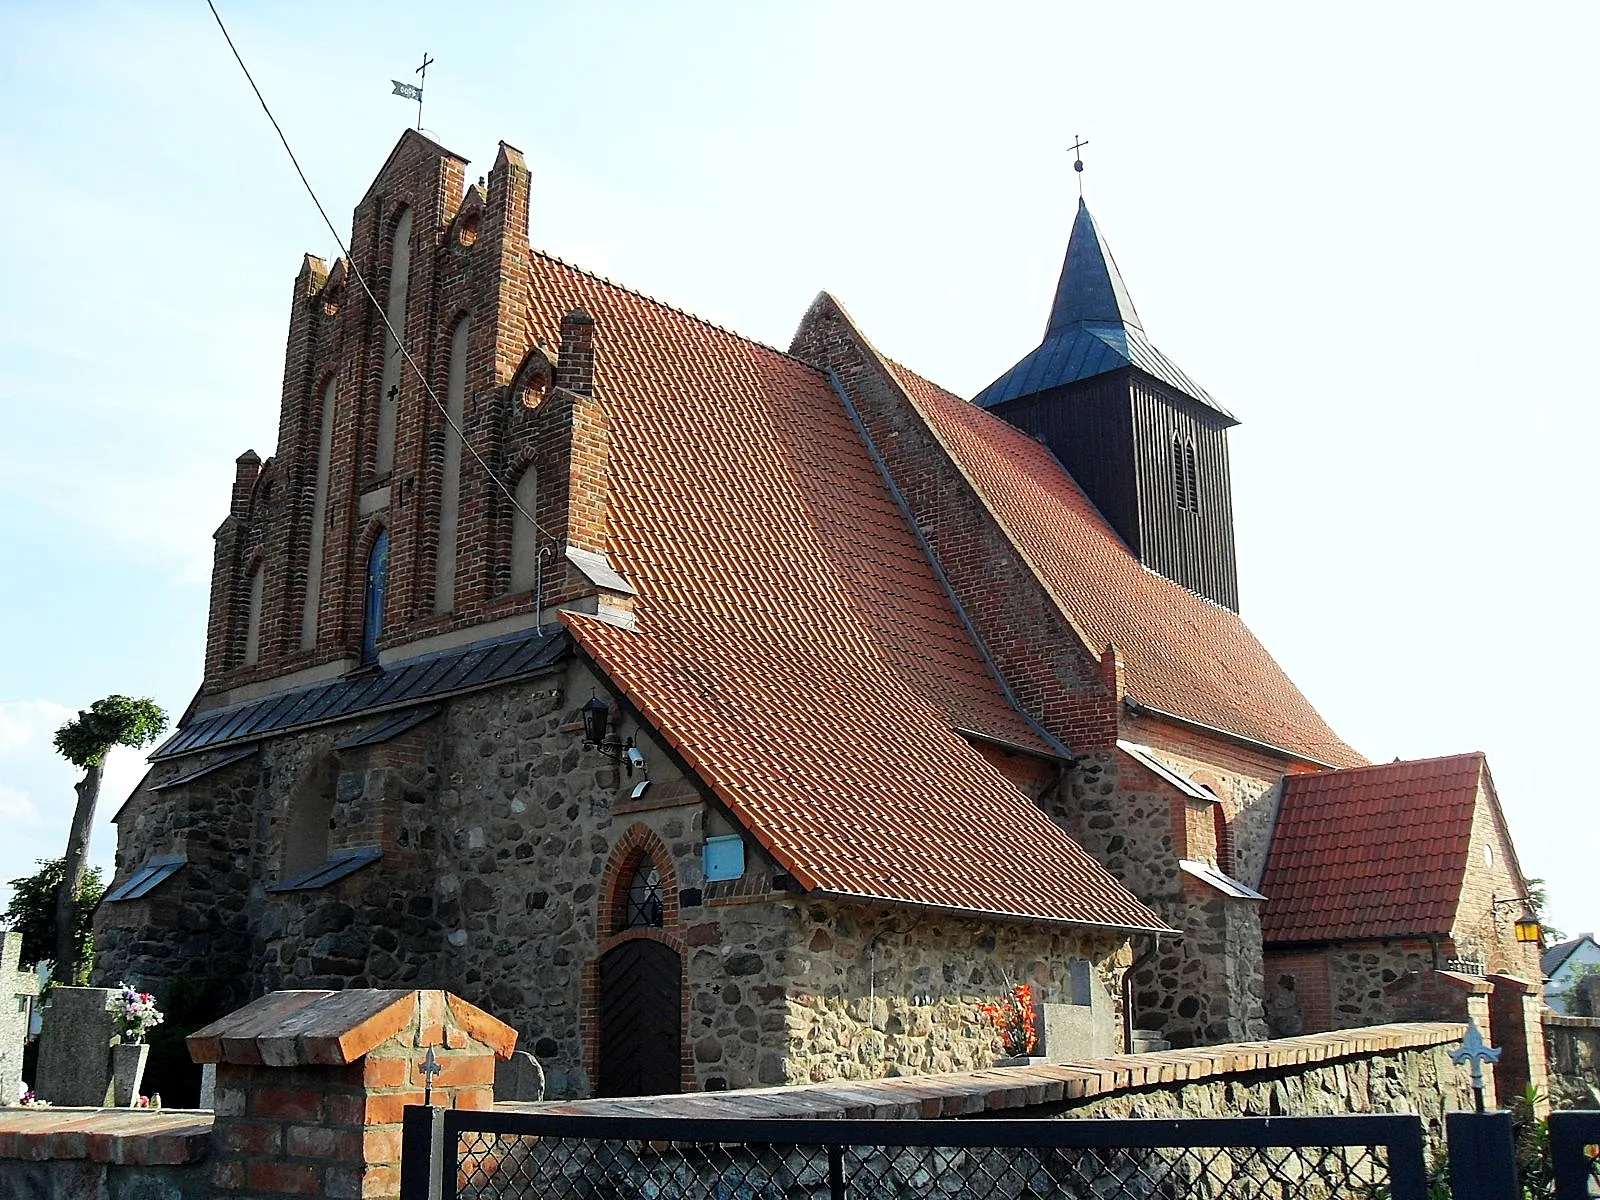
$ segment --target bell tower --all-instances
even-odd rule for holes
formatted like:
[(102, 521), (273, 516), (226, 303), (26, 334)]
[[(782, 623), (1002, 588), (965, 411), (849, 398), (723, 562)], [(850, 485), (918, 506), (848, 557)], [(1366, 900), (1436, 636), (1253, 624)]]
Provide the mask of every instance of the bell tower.
[(973, 402), (1046, 443), (1142, 564), (1200, 595), (1238, 611), (1238, 591), (1226, 431), (1238, 420), (1149, 342), (1120, 273), (1094, 219), (1081, 198), (1042, 344), (983, 390)]

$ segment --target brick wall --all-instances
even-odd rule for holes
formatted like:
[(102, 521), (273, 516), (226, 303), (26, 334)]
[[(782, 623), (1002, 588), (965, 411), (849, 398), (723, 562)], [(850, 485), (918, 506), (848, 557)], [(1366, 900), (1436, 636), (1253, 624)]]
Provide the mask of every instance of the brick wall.
[[(512, 397), (510, 383), (535, 342), (527, 319), (529, 172), (519, 152), (503, 144), (485, 185), (464, 188), (466, 162), (408, 130), (354, 212), (351, 255), (380, 304), (369, 303), (347, 264), (305, 259), (292, 290), (277, 448), (264, 465), (253, 452), (241, 458), (228, 517), (216, 535), (204, 692), (212, 696), (287, 676), (336, 670), (359, 652), (364, 616), (366, 555), (379, 528), (389, 534), (388, 585), (380, 650), (483, 622), (532, 615), (531, 593), (510, 594), (511, 503), (506, 494), (529, 465), (537, 467), (540, 486), (536, 520), (549, 536), (604, 552), (605, 495), (593, 485), (605, 477), (605, 417), (598, 401), (556, 392), (563, 400), (527, 408)], [(446, 420), (409, 364), (399, 374), (393, 466), (380, 474), (375, 456), (385, 337), (380, 307), (390, 291), (396, 221), (408, 209), (413, 216), (404, 344), (437, 397), (447, 395), (453, 335), (461, 319), (469, 320), (452, 611), (434, 615), (434, 594), (445, 475)], [(323, 398), (330, 381), (336, 386), (319, 575), (311, 578), (311, 523), (317, 491)], [(597, 340), (592, 320), (563, 323), (567, 383), (589, 395)], [(594, 594), (595, 586), (555, 555), (547, 567), (540, 598), (546, 608)], [(250, 576), (259, 569), (264, 581), (257, 662), (244, 664)], [(308, 601), (316, 606), (315, 645), (302, 649), (303, 618)], [(574, 487), (567, 475), (577, 428), (583, 469)], [(574, 493), (581, 501), (570, 533), (567, 504)]]
[(441, 991), (276, 992), (191, 1035), (188, 1046), (197, 1061), (217, 1063), (210, 1183), (213, 1195), (231, 1200), (276, 1200), (299, 1195), (341, 1200), (396, 1197), (399, 1191), (402, 1118), (405, 1106), (424, 1103), (430, 1054), (434, 1065), (431, 1102), (442, 1107), (487, 1108), (493, 1104), (494, 1061), (509, 1056), (516, 1034), (493, 1018)]
[(1265, 1007), (1269, 1031), (1273, 1037), (1285, 1037), (1333, 1029), (1331, 992), (1326, 955), (1316, 951), (1268, 953), (1264, 956)]
[(1542, 1017), (1542, 997), (1539, 983), (1502, 974), (1488, 976), (1492, 989), (1489, 1000), (1489, 1031), (1491, 1042), (1502, 1050), (1495, 1069), (1498, 1094), (1506, 1100), (1521, 1096), (1531, 1087), (1539, 1093), (1538, 1107), (1547, 1111), (1549, 1102), (1549, 1077)]

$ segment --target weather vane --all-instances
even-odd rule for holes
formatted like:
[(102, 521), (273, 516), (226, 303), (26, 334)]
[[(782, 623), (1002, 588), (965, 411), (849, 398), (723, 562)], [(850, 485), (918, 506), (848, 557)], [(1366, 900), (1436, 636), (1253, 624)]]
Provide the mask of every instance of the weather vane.
[(422, 63), (416, 72), (419, 76), (419, 83), (415, 85), (408, 84), (392, 79), (393, 94), (416, 101), (418, 107), (417, 130), (422, 131), (422, 114), (423, 94), (427, 67), (435, 61), (424, 52)]
[(1080, 200), (1083, 196), (1083, 183), (1082, 174), (1084, 170), (1084, 165), (1081, 155), (1082, 148), (1090, 144), (1082, 139), (1075, 133), (1075, 139), (1071, 148), (1075, 153), (1074, 169), (1078, 176)]

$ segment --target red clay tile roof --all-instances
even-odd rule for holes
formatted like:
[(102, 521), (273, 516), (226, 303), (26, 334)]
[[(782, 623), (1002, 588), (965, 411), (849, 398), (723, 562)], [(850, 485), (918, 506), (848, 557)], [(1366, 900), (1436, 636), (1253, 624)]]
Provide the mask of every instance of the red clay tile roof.
[(555, 344), (561, 315), (580, 303), (596, 321), (596, 388), (611, 416), (609, 548), (611, 562), (637, 590), (635, 631), (569, 613), (563, 618), (584, 650), (783, 867), (806, 888), (1029, 918), (1139, 928), (1166, 926), (954, 732), (959, 727), (1043, 750), (1041, 739), (1007, 701), (960, 623), (824, 375), (807, 365), (536, 253), (532, 258), (531, 332)]
[(1048, 449), (1021, 431), (899, 365), (888, 364), (944, 448), (1096, 654), (1115, 644), (1123, 662), (1128, 696), (1146, 706), (1300, 754), (1331, 766), (1353, 766), (1366, 761), (1329, 727), (1235, 612), (1200, 597), (1140, 564)]
[(1468, 858), (1475, 803), (1485, 763), (1482, 753), (1459, 755), (1288, 777), (1261, 888), (1268, 898), (1261, 910), (1262, 936), (1267, 943), (1360, 939), (1449, 933), (1453, 926)]

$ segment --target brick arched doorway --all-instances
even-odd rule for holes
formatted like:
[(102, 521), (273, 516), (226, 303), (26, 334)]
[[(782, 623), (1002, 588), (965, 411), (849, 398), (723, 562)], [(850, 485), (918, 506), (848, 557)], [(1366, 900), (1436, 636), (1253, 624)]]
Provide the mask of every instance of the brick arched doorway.
[(677, 950), (651, 937), (633, 937), (618, 943), (598, 960), (598, 1096), (625, 1096), (675, 1093), (681, 1090), (682, 1028), (681, 963)]
[(629, 828), (615, 845), (603, 877), (597, 920), (601, 936), (597, 957), (585, 971), (594, 1020), (586, 1054), (595, 1096), (624, 1096), (682, 1092), (688, 1075), (684, 1041), (687, 1015), (684, 1010), (683, 945), (678, 935), (678, 886), (672, 858), (657, 834), (640, 822)]

